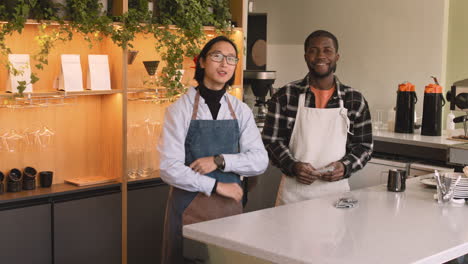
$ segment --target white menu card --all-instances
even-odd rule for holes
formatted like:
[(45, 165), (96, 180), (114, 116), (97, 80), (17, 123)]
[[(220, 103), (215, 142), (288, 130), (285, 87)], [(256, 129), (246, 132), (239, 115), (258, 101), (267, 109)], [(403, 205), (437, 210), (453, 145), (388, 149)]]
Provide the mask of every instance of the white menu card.
[(83, 87), (82, 72), (80, 60), (80, 55), (76, 54), (61, 54), (61, 64), (62, 62), (61, 72), (59, 77), (59, 81), (58, 90), (67, 91), (82, 91)]
[(33, 87), (31, 83), (31, 76), (30, 59), (29, 54), (9, 54), (8, 59), (11, 64), (16, 70), (20, 71), (20, 74), (14, 75), (13, 71), (9, 71), (9, 76), (6, 87), (7, 92), (17, 93), (18, 91), (17, 87), (19, 86), (18, 81), (26, 81), (26, 88), (23, 92), (33, 92)]
[(92, 90), (111, 90), (110, 77), (110, 72), (109, 68), (108, 55), (88, 55), (88, 66), (87, 89)]

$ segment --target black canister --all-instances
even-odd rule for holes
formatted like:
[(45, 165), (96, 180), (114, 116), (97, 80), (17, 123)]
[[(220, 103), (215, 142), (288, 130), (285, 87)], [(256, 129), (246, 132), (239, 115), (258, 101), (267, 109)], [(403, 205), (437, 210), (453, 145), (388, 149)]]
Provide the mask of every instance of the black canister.
[(429, 84), (425, 89), (423, 109), (422, 126), (421, 135), (432, 136), (441, 136), (442, 126), (442, 109), (445, 104), (445, 100), (442, 94), (442, 87), (436, 84)]
[(36, 188), (36, 178), (37, 172), (34, 168), (30, 167), (26, 167), (23, 172), (23, 190), (32, 190)]
[(0, 171), (0, 194), (3, 194), (4, 192), (4, 182), (3, 184), (4, 178), (5, 178), (3, 173)]
[(415, 105), (417, 101), (417, 97), (415, 91), (415, 86), (407, 81), (406, 83), (400, 84), (397, 93), (396, 109), (395, 120), (395, 132), (402, 133), (414, 133), (414, 117)]
[(15, 169), (10, 170), (7, 177), (7, 192), (17, 192), (21, 191), (22, 184), (21, 179), (21, 171), (15, 168)]

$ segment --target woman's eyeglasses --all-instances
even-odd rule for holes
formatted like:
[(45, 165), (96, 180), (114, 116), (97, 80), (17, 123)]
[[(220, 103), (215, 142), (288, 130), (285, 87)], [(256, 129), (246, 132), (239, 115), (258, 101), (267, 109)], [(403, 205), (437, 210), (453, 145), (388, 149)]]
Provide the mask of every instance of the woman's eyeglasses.
[(228, 56), (222, 54), (222, 53), (214, 52), (216, 53), (212, 53), (208, 54), (209, 57), (212, 61), (217, 62), (222, 62), (226, 57), (226, 60), (227, 64), (232, 65), (236, 65), (239, 59), (237, 57), (233, 56)]

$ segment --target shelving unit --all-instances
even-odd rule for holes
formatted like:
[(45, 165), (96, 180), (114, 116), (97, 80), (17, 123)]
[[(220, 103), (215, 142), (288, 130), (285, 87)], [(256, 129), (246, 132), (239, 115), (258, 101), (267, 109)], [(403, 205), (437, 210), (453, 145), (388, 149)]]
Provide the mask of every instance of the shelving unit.
[[(154, 37), (140, 35), (132, 42), (135, 50), (140, 51), (132, 65), (127, 65), (127, 51), (114, 44), (110, 38), (104, 37), (102, 41), (94, 43), (92, 48), (88, 48), (88, 42), (79, 35), (74, 33), (73, 39), (65, 43), (58, 43), (52, 50), (48, 58), (49, 62), (42, 71), (33, 71), (39, 76), (39, 81), (33, 85), (33, 92), (24, 94), (24, 98), (14, 98), (0, 83), (0, 171), (6, 175), (12, 168), (22, 169), (29, 165), (40, 171), (50, 170), (54, 172), (53, 184), (51, 188), (38, 188), (34, 190), (0, 194), (0, 215), (16, 207), (27, 207), (30, 200), (40, 204), (41, 211), (64, 212), (44, 221), (57, 221), (52, 228), (56, 236), (50, 240), (65, 238), (56, 232), (69, 230), (66, 226), (77, 222), (67, 216), (69, 208), (77, 208), (83, 210), (92, 204), (88, 198), (97, 197), (96, 206), (103, 206), (102, 211), (113, 215), (120, 214), (119, 224), (122, 228), (114, 233), (122, 237), (122, 252), (115, 252), (121, 255), (122, 263), (140, 263), (136, 256), (139, 246), (135, 228), (129, 230), (127, 225), (153, 224), (138, 218), (146, 214), (140, 210), (139, 197), (151, 197), (156, 194), (158, 207), (148, 217), (156, 218), (157, 224), (152, 229), (160, 236), (164, 215), (165, 203), (168, 187), (160, 180), (158, 158), (155, 157), (155, 170), (150, 176), (143, 178), (127, 179), (128, 126), (143, 121), (147, 118), (162, 125), (165, 109), (172, 103), (167, 100), (161, 101), (141, 97), (153, 93), (154, 89), (145, 88), (141, 81), (146, 73), (142, 61), (151, 60), (162, 60), (154, 48)], [(57, 91), (53, 89), (53, 84), (61, 69), (60, 54), (80, 54), (84, 85), (88, 74), (88, 54), (105, 54), (109, 56), (109, 62), (112, 91), (96, 91), (86, 90), (74, 92)], [(14, 130), (19, 134), (27, 135), (28, 131), (36, 130), (44, 127), (50, 129), (54, 134), (52, 143), (45, 147), (25, 145), (13, 151), (2, 149), (3, 135)], [(32, 54), (37, 48), (34, 39), (38, 32), (38, 22), (29, 19), (22, 33), (7, 36), (7, 43), (14, 54)], [(234, 28), (232, 37), (238, 48), (240, 61), (236, 69), (236, 81), (229, 92), (242, 99), (243, 39), (242, 22), (238, 22), (238, 28)], [(109, 183), (83, 187), (79, 187), (64, 183), (67, 178), (101, 176), (116, 180)], [(192, 80), (194, 71), (192, 58), (185, 58), (184, 63), (185, 72), (183, 82), (188, 86), (197, 84)], [(80, 221), (107, 221), (105, 215), (94, 208), (90, 212), (89, 217), (85, 214)], [(74, 247), (68, 244), (56, 245), (52, 246), (51, 257), (58, 261), (66, 257), (63, 252), (59, 254), (55, 251)], [(127, 10), (128, 0), (114, 1), (114, 10)], [(236, 13), (233, 17), (242, 18), (242, 4), (232, 0)], [(37, 103), (44, 98), (68, 101), (58, 104)], [(8, 80), (8, 73), (5, 67), (0, 67), (0, 80)], [(204, 27), (208, 39), (215, 36), (215, 29), (212, 27)], [(154, 201), (147, 200), (144, 208), (152, 208)], [(158, 244), (151, 246), (150, 252), (157, 251)], [(53, 30), (58, 24), (48, 26), (49, 31)], [(162, 61), (157, 72), (165, 65)], [(157, 243), (161, 242), (160, 237), (155, 237)], [(116, 202), (120, 203), (117, 211), (115, 206)], [(31, 66), (36, 63), (31, 57)], [(88, 246), (82, 250), (91, 250)], [(115, 263), (114, 255), (111, 262)], [(127, 255), (127, 248), (131, 249)]]

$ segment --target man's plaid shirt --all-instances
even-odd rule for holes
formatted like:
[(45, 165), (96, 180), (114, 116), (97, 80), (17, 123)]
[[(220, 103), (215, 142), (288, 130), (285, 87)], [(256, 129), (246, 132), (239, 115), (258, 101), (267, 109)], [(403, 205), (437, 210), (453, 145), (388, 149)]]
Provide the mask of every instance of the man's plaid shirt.
[[(289, 83), (272, 96), (268, 103), (268, 112), (264, 128), (262, 134), (264, 144), (274, 165), (278, 167), (287, 175), (294, 176), (292, 169), (294, 162), (298, 161), (292, 155), (289, 150), (289, 142), (295, 122), (299, 97), (300, 93), (306, 93), (305, 100), (305, 106), (315, 108), (315, 97), (309, 88), (309, 80), (307, 75), (304, 79)], [(350, 120), (350, 132), (353, 134), (348, 133), (346, 148), (346, 155), (340, 160), (345, 166), (345, 178), (348, 178), (354, 172), (362, 168), (370, 160), (373, 148), (372, 129), (371, 118), (367, 102), (360, 92), (342, 84), (335, 78), (337, 88), (327, 104), (325, 108), (335, 108), (339, 107), (339, 98), (337, 92), (344, 101), (344, 106), (348, 111), (348, 117)], [(327, 138), (323, 138), (324, 143), (333, 139)]]

